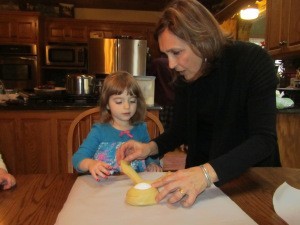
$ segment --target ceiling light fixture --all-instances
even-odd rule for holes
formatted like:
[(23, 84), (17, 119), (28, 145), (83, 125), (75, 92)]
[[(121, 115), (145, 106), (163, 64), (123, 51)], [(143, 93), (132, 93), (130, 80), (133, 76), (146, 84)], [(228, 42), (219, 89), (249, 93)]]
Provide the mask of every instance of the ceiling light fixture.
[(241, 19), (246, 20), (252, 20), (257, 18), (259, 14), (259, 10), (257, 6), (256, 7), (256, 3), (254, 6), (250, 5), (245, 9), (243, 9), (240, 11), (240, 15)]

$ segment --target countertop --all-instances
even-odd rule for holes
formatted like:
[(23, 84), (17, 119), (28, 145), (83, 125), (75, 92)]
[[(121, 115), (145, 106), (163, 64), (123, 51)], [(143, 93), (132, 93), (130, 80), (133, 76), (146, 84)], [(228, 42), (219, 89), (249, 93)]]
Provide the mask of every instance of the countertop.
[[(99, 104), (96, 103), (89, 103), (85, 104), (77, 103), (49, 103), (37, 104), (33, 103), (31, 104), (17, 103), (15, 104), (0, 104), (0, 110), (74, 110), (87, 109), (95, 107)], [(152, 106), (147, 106), (148, 111), (149, 110), (161, 110), (164, 108), (161, 106), (156, 104)]]
[(300, 114), (300, 106), (297, 105), (291, 108), (282, 109), (278, 109), (278, 113), (283, 114)]
[[(95, 107), (99, 104), (96, 103), (94, 104), (92, 103), (85, 104), (75, 103), (55, 103), (31, 104), (27, 104), (21, 103), (23, 104), (0, 104), (0, 110), (74, 110), (87, 109)], [(291, 114), (296, 114), (300, 113), (300, 105), (297, 105), (291, 108), (282, 109), (278, 109), (278, 113)], [(157, 104), (152, 105), (154, 106), (147, 106), (147, 109), (152, 110), (161, 110), (164, 108), (163, 107)]]

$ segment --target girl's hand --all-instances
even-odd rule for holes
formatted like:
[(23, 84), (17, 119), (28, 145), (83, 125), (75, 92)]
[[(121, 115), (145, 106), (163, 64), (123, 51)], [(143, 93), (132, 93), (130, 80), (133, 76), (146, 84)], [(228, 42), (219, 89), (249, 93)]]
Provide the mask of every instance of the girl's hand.
[[(159, 192), (156, 197), (156, 201), (159, 202), (169, 195), (168, 202), (172, 204), (181, 201), (181, 204), (185, 207), (189, 207), (193, 205), (198, 195), (202, 193), (207, 187), (207, 182), (203, 172), (201, 168), (198, 166), (196, 167), (192, 167), (188, 169), (179, 170), (164, 177), (153, 183), (152, 182), (152, 186), (156, 188), (161, 188)], [(214, 172), (214, 176), (211, 177), (213, 182), (217, 181), (216, 175)]]
[(162, 172), (162, 167), (154, 163), (152, 163), (148, 165), (146, 169), (147, 172)]
[(5, 170), (4, 169), (0, 169), (0, 186), (2, 186), (3, 190), (5, 190), (9, 189), (15, 185), (16, 184), (16, 180), (14, 176), (10, 174)]
[(87, 167), (89, 171), (95, 180), (99, 181), (101, 177), (102, 178), (107, 178), (110, 174), (110, 170), (112, 170), (112, 167), (108, 164), (104, 162), (91, 159), (90, 159), (87, 165)]

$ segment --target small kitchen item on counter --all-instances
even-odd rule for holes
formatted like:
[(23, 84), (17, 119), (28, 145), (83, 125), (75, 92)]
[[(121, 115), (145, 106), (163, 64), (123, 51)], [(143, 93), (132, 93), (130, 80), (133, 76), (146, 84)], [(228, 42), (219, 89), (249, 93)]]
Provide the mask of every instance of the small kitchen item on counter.
[(66, 88), (65, 87), (61, 87), (45, 88), (41, 88), (35, 87), (34, 90), (35, 94), (40, 95), (60, 95), (66, 92)]
[(0, 94), (5, 94), (5, 87), (4, 83), (0, 80)]
[(145, 99), (147, 105), (149, 106), (153, 106), (154, 104), (155, 85), (155, 76), (135, 76), (135, 78), (137, 81), (141, 89)]
[(300, 69), (299, 67), (296, 71), (296, 79), (300, 80)]
[(294, 82), (294, 88), (300, 88), (300, 80), (299, 79), (295, 79)]
[(70, 74), (66, 75), (66, 90), (68, 94), (77, 95), (92, 95), (96, 93), (96, 80), (95, 75), (83, 74)]
[(19, 94), (17, 93), (7, 93), (5, 94), (0, 94), (0, 104), (11, 102), (13, 103), (14, 102), (18, 101)]
[(289, 98), (283, 97), (284, 96), (284, 92), (279, 93), (281, 92), (277, 90), (276, 91), (276, 105), (277, 109), (281, 109), (294, 107), (294, 102), (293, 100)]

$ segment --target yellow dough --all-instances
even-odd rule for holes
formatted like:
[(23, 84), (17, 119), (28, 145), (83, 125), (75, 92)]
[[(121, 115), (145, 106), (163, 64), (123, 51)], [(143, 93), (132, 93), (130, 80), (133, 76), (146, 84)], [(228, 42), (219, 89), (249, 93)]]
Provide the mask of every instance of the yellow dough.
[(131, 205), (138, 206), (143, 206), (156, 204), (156, 202), (155, 198), (158, 192), (158, 190), (150, 185), (149, 182), (143, 180), (131, 166), (127, 162), (123, 161), (121, 161), (121, 166), (120, 164), (123, 173), (124, 173), (132, 180), (135, 185), (135, 186), (130, 188), (127, 193), (126, 196), (126, 202)]
[[(126, 195), (126, 202), (131, 205), (137, 206), (141, 206), (152, 205), (156, 204), (156, 202), (155, 198), (158, 193), (158, 190), (147, 183), (140, 183), (130, 188), (128, 191)], [(147, 186), (145, 185), (149, 185), (149, 187), (145, 189), (138, 189), (139, 187), (137, 186), (142, 185)]]
[(123, 173), (127, 175), (133, 182), (135, 184), (143, 182), (143, 180), (137, 173), (130, 165), (129, 162), (127, 162), (123, 160), (121, 160), (120, 166)]

